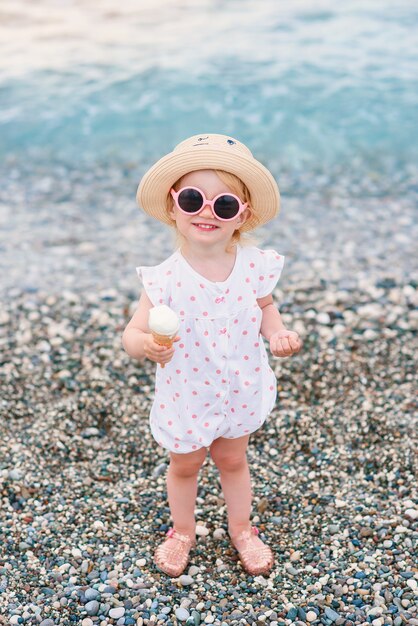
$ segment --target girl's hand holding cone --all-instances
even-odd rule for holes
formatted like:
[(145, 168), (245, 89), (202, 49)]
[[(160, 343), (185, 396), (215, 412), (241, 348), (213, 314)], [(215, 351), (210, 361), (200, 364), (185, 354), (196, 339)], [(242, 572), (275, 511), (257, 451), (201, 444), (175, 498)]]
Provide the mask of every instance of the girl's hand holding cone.
[(179, 341), (180, 337), (176, 335), (174, 338), (170, 338), (166, 337), (167, 343), (163, 345), (157, 342), (152, 333), (146, 333), (144, 341), (144, 352), (146, 357), (150, 360), (160, 364), (162, 367), (169, 362), (170, 362), (174, 354), (175, 349), (173, 345), (174, 343)]

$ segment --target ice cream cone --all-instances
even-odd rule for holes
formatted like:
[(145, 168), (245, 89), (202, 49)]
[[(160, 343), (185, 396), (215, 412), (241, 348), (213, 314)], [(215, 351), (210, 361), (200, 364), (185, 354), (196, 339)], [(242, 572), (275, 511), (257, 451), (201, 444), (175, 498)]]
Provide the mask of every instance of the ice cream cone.
[[(165, 304), (151, 308), (149, 314), (149, 328), (153, 336), (156, 343), (162, 346), (166, 346), (170, 348), (172, 346), (180, 325), (180, 321), (176, 313)], [(160, 364), (163, 369), (165, 364)]]
[[(168, 347), (169, 348), (173, 345), (174, 341), (174, 339), (176, 335), (163, 335), (153, 332), (152, 334), (154, 339), (159, 345)], [(160, 364), (162, 369), (163, 368), (165, 367), (165, 364)]]

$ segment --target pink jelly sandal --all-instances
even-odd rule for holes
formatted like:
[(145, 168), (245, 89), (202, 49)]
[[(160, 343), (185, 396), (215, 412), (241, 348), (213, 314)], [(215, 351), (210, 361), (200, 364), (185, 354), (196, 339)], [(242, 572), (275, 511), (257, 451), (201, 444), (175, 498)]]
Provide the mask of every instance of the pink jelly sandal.
[(156, 550), (154, 554), (154, 561), (158, 568), (170, 576), (175, 577), (179, 576), (187, 566), (189, 559), (189, 553), (192, 547), (194, 547), (196, 542), (191, 537), (179, 533), (172, 527), (167, 533), (167, 538)]
[(245, 570), (251, 575), (268, 574), (272, 568), (274, 561), (274, 556), (272, 550), (266, 545), (261, 545), (257, 540), (255, 543), (254, 539), (260, 532), (254, 525), (250, 530), (243, 530), (235, 539), (236, 542), (244, 542), (243, 546), (240, 550), (236, 547), (233, 539), (231, 538), (234, 545), (238, 552), (240, 560)]

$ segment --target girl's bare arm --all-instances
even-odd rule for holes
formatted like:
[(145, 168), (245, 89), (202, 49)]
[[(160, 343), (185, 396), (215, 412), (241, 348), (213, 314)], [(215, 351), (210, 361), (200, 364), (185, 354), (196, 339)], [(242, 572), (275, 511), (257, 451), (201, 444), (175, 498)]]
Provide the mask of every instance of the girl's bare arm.
[(272, 294), (257, 300), (258, 303), (263, 313), (260, 331), (262, 335), (269, 341), (271, 353), (275, 356), (284, 357), (297, 353), (302, 348), (302, 343), (297, 332), (286, 329), (279, 312), (273, 302)]
[[(174, 353), (174, 347), (170, 348), (157, 344), (149, 330), (148, 323), (149, 311), (154, 306), (144, 290), (140, 297), (137, 309), (126, 327), (122, 337), (122, 343), (125, 350), (130, 356), (138, 360), (143, 360), (147, 358), (155, 362), (167, 364), (171, 359)], [(176, 337), (175, 341), (179, 340)]]
[(272, 334), (278, 331), (285, 330), (286, 328), (283, 322), (280, 314), (273, 301), (272, 294), (257, 300), (258, 304), (262, 310), (262, 320), (260, 332), (265, 339), (269, 340)]

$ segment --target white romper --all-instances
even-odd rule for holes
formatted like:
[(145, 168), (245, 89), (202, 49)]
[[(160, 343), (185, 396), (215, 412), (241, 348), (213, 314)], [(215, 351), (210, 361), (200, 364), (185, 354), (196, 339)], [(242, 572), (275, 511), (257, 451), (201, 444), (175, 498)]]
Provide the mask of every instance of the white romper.
[(162, 263), (153, 267), (140, 266), (136, 270), (153, 305), (167, 304), (180, 316), (180, 341), (176, 343), (173, 359), (163, 368), (157, 365), (155, 395), (150, 415), (150, 425), (153, 438), (163, 447), (175, 453), (188, 453), (211, 444), (218, 437), (237, 438), (253, 432), (261, 426), (274, 406), (276, 398), (276, 378), (268, 363), (267, 353), (260, 332), (262, 313), (256, 299), (269, 295), (279, 279), (285, 258), (273, 250), (262, 250), (256, 247), (237, 246), (236, 260), (231, 275), (223, 282), (210, 281), (194, 270), (178, 250)]

